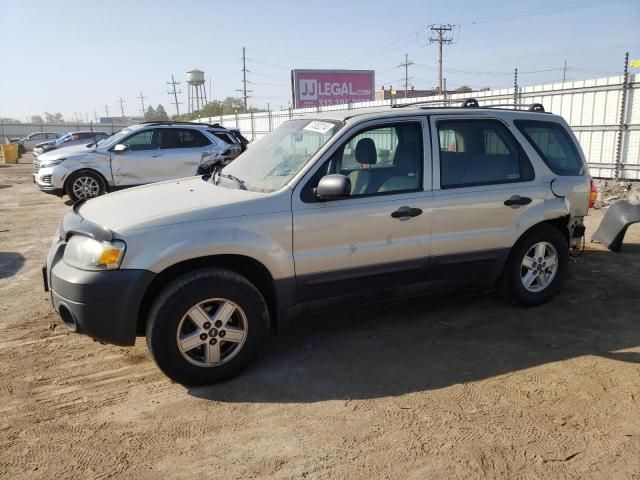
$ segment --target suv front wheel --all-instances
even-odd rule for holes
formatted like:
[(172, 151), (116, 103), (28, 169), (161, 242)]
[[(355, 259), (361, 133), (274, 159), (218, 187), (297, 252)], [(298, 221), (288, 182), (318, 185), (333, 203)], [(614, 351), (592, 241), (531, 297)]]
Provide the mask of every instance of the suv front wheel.
[(265, 346), (269, 331), (269, 316), (266, 304), (260, 291), (243, 276), (225, 269), (209, 268), (191, 272), (179, 277), (169, 284), (153, 303), (147, 323), (146, 335), (148, 347), (157, 365), (168, 377), (179, 383), (191, 386), (213, 384), (233, 377), (255, 360)]
[(515, 245), (507, 261), (502, 278), (502, 292), (504, 297), (513, 303), (524, 306), (535, 306), (546, 302), (558, 292), (566, 274), (569, 256), (567, 242), (561, 231), (550, 225), (541, 225), (526, 233)]
[(66, 193), (74, 203), (86, 199), (96, 197), (105, 193), (106, 189), (105, 183), (102, 177), (98, 174), (91, 171), (79, 171), (70, 175), (66, 183)]

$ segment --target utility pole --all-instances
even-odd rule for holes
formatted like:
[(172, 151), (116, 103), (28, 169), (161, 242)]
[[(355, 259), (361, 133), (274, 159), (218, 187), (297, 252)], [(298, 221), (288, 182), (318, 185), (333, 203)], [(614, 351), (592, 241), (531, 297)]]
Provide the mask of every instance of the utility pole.
[(439, 43), (439, 92), (443, 93), (443, 45), (449, 45), (453, 43), (453, 37), (445, 34), (448, 32), (452, 32), (453, 26), (449, 24), (445, 25), (430, 25), (430, 30), (436, 34), (433, 36), (429, 37), (429, 43)]
[(564, 83), (566, 81), (566, 77), (567, 63), (565, 59), (563, 69), (563, 78), (562, 82)]
[(141, 102), (141, 106), (142, 110), (141, 110), (143, 118), (144, 119), (146, 120), (146, 113), (145, 109), (144, 100), (146, 98), (148, 98), (143, 96), (142, 92), (140, 92), (140, 96), (136, 98), (139, 98)]
[(514, 108), (518, 103), (518, 70), (519, 69), (515, 68), (514, 73), (514, 94), (513, 92)]
[(408, 59), (408, 55), (409, 54), (405, 53), (405, 62), (398, 65), (398, 67), (404, 67), (405, 69), (405, 76), (404, 85), (405, 93), (404, 98), (407, 98), (408, 94), (409, 79), (408, 74), (408, 67), (414, 63)]
[(109, 117), (109, 108), (107, 104), (106, 103), (105, 108), (106, 117)]
[(176, 90), (176, 85), (180, 85), (180, 82), (176, 82), (174, 79), (174, 75), (172, 74), (171, 78), (171, 82), (166, 82), (169, 86), (170, 84), (172, 88), (173, 89), (167, 92), (169, 95), (173, 95), (174, 99), (174, 102), (169, 102), (175, 105), (177, 114), (178, 116), (180, 115), (179, 108), (179, 104), (183, 103), (182, 102), (178, 102), (177, 94), (181, 93), (181, 90)]
[(247, 110), (247, 100), (249, 97), (248, 93), (252, 93), (252, 91), (247, 89), (247, 83), (249, 83), (246, 78), (246, 75), (248, 71), (246, 67), (246, 49), (244, 46), (242, 50), (243, 52), (242, 58), (243, 66), (242, 70), (243, 76), (243, 88), (235, 91), (243, 93), (242, 94), (244, 106), (244, 112), (248, 111)]
[(98, 119), (97, 112), (94, 108), (94, 120), (97, 124), (98, 123)]
[(125, 118), (124, 111), (124, 104), (125, 102), (121, 96), (119, 99), (119, 102), (121, 110), (121, 118)]
[(622, 147), (625, 134), (629, 127), (626, 121), (627, 90), (629, 89), (629, 75), (628, 71), (629, 63), (629, 54), (627, 51), (624, 58), (623, 81), (621, 94), (621, 98), (619, 120), (619, 126), (617, 134), (615, 157), (615, 178), (618, 179), (623, 176), (622, 167)]

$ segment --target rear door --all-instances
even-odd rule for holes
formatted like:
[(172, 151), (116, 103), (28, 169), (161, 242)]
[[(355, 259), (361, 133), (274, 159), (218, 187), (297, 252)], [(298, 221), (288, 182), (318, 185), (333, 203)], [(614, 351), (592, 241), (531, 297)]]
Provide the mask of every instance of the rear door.
[(519, 219), (527, 215), (527, 211), (538, 206), (544, 201), (547, 190), (536, 178), (532, 164), (507, 124), (497, 118), (485, 117), (472, 117), (432, 116), (431, 121), (432, 144), (434, 163), (434, 193), (430, 280), (480, 285), (493, 280), (502, 267), (510, 249), (519, 235)]
[(167, 128), (160, 128), (160, 151), (157, 159), (159, 181), (196, 175), (200, 164), (210, 159), (217, 151), (216, 145), (199, 130), (186, 128)]
[[(314, 171), (296, 187), (292, 198), (294, 256), (298, 299), (303, 302), (351, 294), (371, 293), (425, 281), (428, 263), (432, 203), (430, 153), (426, 126), (421, 117), (398, 120), (369, 122), (338, 142)], [(329, 201), (318, 201), (313, 192), (322, 175), (339, 173), (352, 178), (352, 195), (346, 198)], [(353, 191), (357, 175), (360, 188), (357, 193)]]

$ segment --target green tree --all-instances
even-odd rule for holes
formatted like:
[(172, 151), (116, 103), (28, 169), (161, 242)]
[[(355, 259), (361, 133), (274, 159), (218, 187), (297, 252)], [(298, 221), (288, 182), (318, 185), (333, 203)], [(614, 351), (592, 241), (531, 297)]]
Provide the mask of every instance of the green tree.
[(472, 88), (466, 85), (463, 85), (455, 90), (456, 93), (469, 93), (473, 91)]
[(169, 117), (162, 104), (159, 104), (156, 108), (156, 116), (155, 120), (162, 121), (170, 120), (169, 119)]
[(44, 112), (45, 122), (48, 123), (64, 123), (63, 115), (59, 112), (52, 114), (48, 112)]
[(150, 121), (157, 120), (157, 113), (155, 109), (151, 106), (149, 106), (145, 114), (145, 120)]
[(44, 123), (42, 116), (38, 115), (33, 115), (35, 116), (31, 116), (31, 123), (36, 124), (40, 124)]

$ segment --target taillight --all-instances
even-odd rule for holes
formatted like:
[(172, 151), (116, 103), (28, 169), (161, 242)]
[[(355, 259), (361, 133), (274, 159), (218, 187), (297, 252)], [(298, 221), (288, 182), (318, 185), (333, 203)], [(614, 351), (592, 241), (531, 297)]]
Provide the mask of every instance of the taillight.
[(589, 203), (588, 207), (589, 209), (594, 208), (596, 200), (597, 200), (597, 190), (596, 185), (593, 179), (590, 182), (590, 190)]

